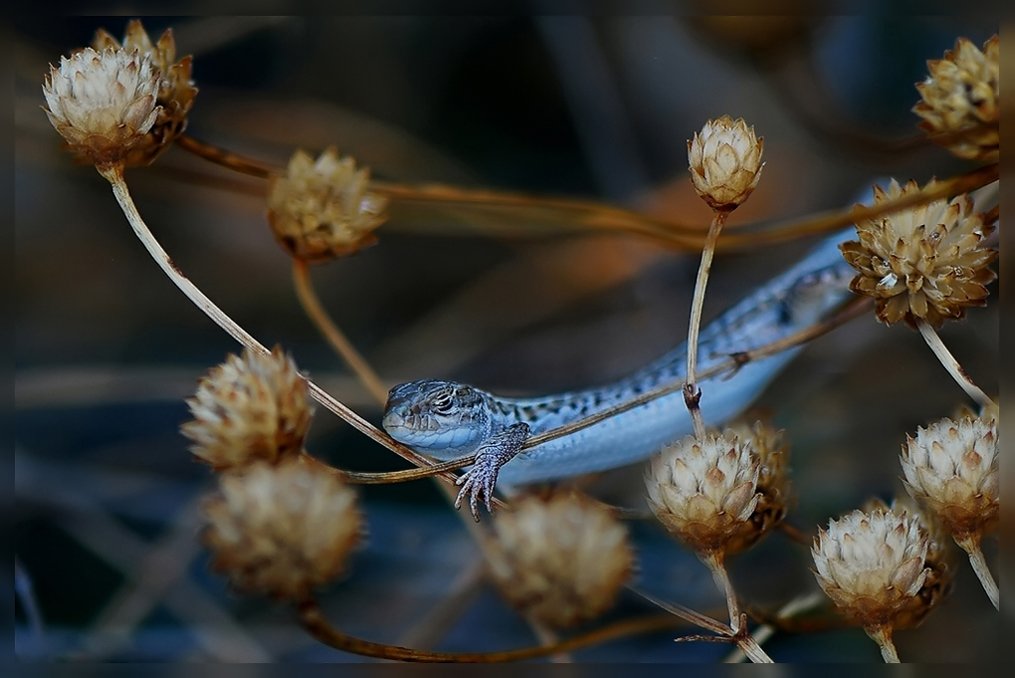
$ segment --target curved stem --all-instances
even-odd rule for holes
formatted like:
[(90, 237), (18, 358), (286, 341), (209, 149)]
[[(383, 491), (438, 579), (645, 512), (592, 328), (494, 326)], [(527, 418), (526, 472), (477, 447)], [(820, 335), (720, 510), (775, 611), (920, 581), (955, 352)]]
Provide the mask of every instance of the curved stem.
[(297, 296), (306, 313), (331, 346), (348, 365), (374, 399), (383, 407), (386, 402), (388, 390), (378, 375), (335, 323), (321, 304), (315, 292), (307, 263), (303, 259), (293, 258), (293, 281)]
[(658, 615), (622, 621), (546, 646), (536, 646), (512, 650), (483, 653), (462, 653), (429, 651), (373, 642), (351, 636), (333, 627), (325, 618), (317, 602), (311, 600), (300, 603), (297, 608), (301, 625), (320, 642), (336, 649), (360, 655), (386, 659), (413, 662), (480, 663), (503, 663), (543, 657), (578, 649), (637, 634), (675, 627), (678, 621), (671, 615)]
[(876, 642), (880, 648), (883, 659), (885, 663), (900, 663), (900, 661), (892, 637), (892, 629), (888, 626), (880, 625), (878, 626), (866, 627), (865, 630), (870, 638)]
[[(167, 276), (196, 306), (239, 343), (248, 349), (266, 354), (270, 351), (252, 336), (208, 298), (198, 287), (191, 282), (175, 264), (144, 222), (131, 197), (122, 173), (122, 167), (97, 167), (100, 174), (110, 182), (114, 196), (135, 233), (146, 249)], [(430, 461), (409, 448), (396, 442), (383, 431), (374, 426), (332, 396), (311, 380), (307, 380), (310, 395), (327, 409), (347, 422), (361, 433), (417, 466), (428, 467), (432, 465)], [(439, 476), (449, 485), (454, 486), (455, 476), (448, 471)]]
[(182, 134), (175, 139), (176, 144), (181, 148), (197, 156), (231, 170), (259, 178), (267, 178), (276, 172), (276, 169), (262, 162), (233, 152), (218, 146), (197, 139), (187, 134)]
[(956, 536), (955, 541), (968, 555), (970, 563), (983, 588), (994, 607), (999, 610), (999, 589), (990, 571), (983, 554), (978, 536), (970, 534), (962, 537)]
[(686, 381), (684, 388), (684, 401), (692, 419), (695, 435), (699, 439), (705, 439), (705, 426), (700, 410), (700, 400), (701, 394), (696, 382), (696, 372), (698, 356), (698, 344), (705, 292), (717, 241), (722, 228), (730, 212), (716, 209), (704, 245), (696, 279), (690, 314), (687, 345), (687, 358)]
[(741, 630), (741, 613), (736, 594), (726, 568), (723, 555), (717, 552), (702, 555), (702, 559), (711, 571), (717, 587), (725, 594), (730, 620), (730, 626), (735, 634)]
[(922, 336), (937, 358), (953, 378), (974, 401), (985, 407), (996, 407), (996, 405), (972, 380), (945, 345), (933, 327), (923, 319), (918, 319), (917, 325)]
[[(395, 200), (484, 206), (515, 209), (548, 210), (560, 221), (571, 221), (587, 228), (635, 232), (689, 251), (701, 249), (704, 239), (701, 228), (589, 200), (537, 196), (501, 191), (468, 189), (438, 184), (410, 185), (372, 180), (371, 191)], [(717, 247), (720, 251), (740, 250), (759, 245), (790, 241), (800, 237), (830, 232), (861, 220), (882, 216), (983, 187), (999, 179), (999, 165), (994, 163), (955, 177), (938, 181), (935, 185), (877, 205), (852, 207), (799, 218), (757, 230), (758, 224), (737, 225), (738, 233), (729, 233)], [(264, 179), (279, 170), (275, 167), (182, 134), (175, 142), (183, 149), (226, 168)]]

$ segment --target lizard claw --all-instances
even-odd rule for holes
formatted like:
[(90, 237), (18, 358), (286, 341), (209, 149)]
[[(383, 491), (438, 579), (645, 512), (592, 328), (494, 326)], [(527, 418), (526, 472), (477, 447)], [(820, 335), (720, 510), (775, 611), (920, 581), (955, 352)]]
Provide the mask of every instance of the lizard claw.
[(530, 432), (529, 425), (522, 423), (517, 423), (503, 430), (484, 443), (477, 452), (474, 465), (455, 481), (461, 488), (455, 500), (455, 508), (460, 509), (464, 500), (468, 497), (470, 510), (475, 520), (479, 522), (479, 504), (481, 500), (488, 512), (492, 512), (492, 502), (500, 468), (517, 454)]

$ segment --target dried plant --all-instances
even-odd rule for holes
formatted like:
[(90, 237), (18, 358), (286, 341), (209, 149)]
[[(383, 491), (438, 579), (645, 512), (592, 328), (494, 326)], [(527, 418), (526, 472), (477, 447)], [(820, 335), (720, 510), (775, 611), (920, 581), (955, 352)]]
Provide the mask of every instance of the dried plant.
[[(873, 305), (879, 321), (915, 327), (980, 411), (938, 421), (905, 438), (901, 459), (904, 483), (919, 507), (874, 502), (827, 523), (810, 545), (817, 583), (841, 614), (877, 642), (886, 661), (898, 661), (893, 631), (917, 627), (953, 587), (942, 529), (965, 550), (993, 605), (999, 607), (999, 594), (980, 544), (999, 516), (997, 402), (978, 387), (936, 333), (946, 320), (961, 320), (969, 308), (987, 305), (996, 252), (992, 247), (997, 208), (975, 211), (973, 192), (998, 181), (999, 36), (987, 40), (982, 50), (963, 37), (941, 60), (931, 61), (915, 110), (931, 140), (984, 167), (939, 181), (875, 187), (873, 204), (809, 217), (767, 230), (745, 229), (720, 237), (727, 221), (760, 184), (764, 142), (744, 120), (726, 115), (707, 121), (687, 142), (690, 187), (713, 211), (706, 229), (593, 201), (529, 196), (440, 185), (405, 185), (375, 180), (355, 159), (329, 147), (318, 156), (296, 149), (284, 169), (185, 135), (196, 94), (191, 56), (178, 59), (171, 29), (154, 43), (139, 21), (131, 21), (121, 42), (100, 28), (91, 46), (75, 51), (43, 78), (44, 111), (74, 156), (97, 167), (133, 230), (163, 272), (195, 305), (244, 348), (204, 375), (188, 403), (192, 418), (180, 427), (194, 456), (214, 470), (218, 489), (204, 500), (202, 539), (214, 567), (240, 592), (267, 595), (292, 605), (302, 628), (315, 639), (340, 650), (385, 659), (433, 662), (500, 662), (553, 656), (627, 635), (689, 624), (709, 635), (684, 635), (677, 639), (729, 642), (753, 662), (769, 662), (763, 632), (801, 609), (764, 618), (736, 593), (726, 559), (749, 549), (783, 522), (793, 503), (783, 431), (759, 420), (710, 431), (704, 425), (709, 406), (706, 381), (828, 333)], [(646, 466), (644, 497), (658, 521), (706, 564), (725, 599), (729, 621), (640, 594), (666, 615), (600, 622), (627, 589), (634, 591), (635, 549), (619, 510), (569, 488), (507, 494), (494, 502), (496, 517), (477, 525), (462, 514), (489, 580), (540, 636), (540, 645), (498, 652), (442, 652), (359, 639), (330, 622), (317, 596), (348, 571), (352, 553), (364, 540), (366, 515), (352, 486), (433, 478), (453, 503), (458, 469), (481, 469), (483, 444), (459, 459), (439, 463), (398, 442), (298, 370), (292, 357), (280, 347), (270, 350), (210, 299), (175, 263), (149, 228), (128, 190), (124, 169), (152, 164), (172, 144), (225, 167), (261, 179), (270, 233), (292, 260), (294, 288), (307, 314), (373, 399), (384, 404), (386, 384), (328, 313), (315, 293), (308, 265), (334, 263), (378, 242), (375, 232), (399, 204), (438, 203), (459, 210), (506, 210), (520, 225), (532, 213), (567, 223), (563, 231), (632, 233), (702, 255), (690, 308), (685, 378), (656, 386), (587, 417), (524, 438), (518, 454), (680, 391), (693, 424), (693, 434), (664, 445)], [(841, 245), (844, 258), (856, 271), (849, 288), (865, 299), (797, 333), (728, 356), (726, 361), (699, 370), (699, 342), (706, 290), (714, 253), (728, 247), (746, 248), (826, 231), (853, 223), (859, 240)], [(333, 466), (312, 451), (307, 439), (314, 402), (415, 467), (404, 471), (366, 473)], [(595, 626), (561, 639), (556, 632), (583, 624)], [(770, 54), (778, 41), (744, 47)], [(812, 490), (805, 483), (793, 484), (802, 497)], [(766, 623), (751, 631), (749, 617)]]

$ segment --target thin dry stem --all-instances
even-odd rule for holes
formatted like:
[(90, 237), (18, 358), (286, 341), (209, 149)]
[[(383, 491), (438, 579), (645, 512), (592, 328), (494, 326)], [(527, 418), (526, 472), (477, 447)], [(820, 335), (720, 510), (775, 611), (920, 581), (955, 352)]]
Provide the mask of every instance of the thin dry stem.
[(701, 394), (696, 382), (696, 373), (698, 357), (698, 344), (705, 293), (718, 237), (730, 211), (716, 210), (713, 217), (705, 242), (696, 279), (690, 314), (689, 329), (688, 328), (686, 382), (684, 388), (684, 401), (692, 419), (695, 435), (699, 440), (705, 438), (705, 426), (700, 410), (700, 400)]
[(321, 304), (314, 288), (308, 265), (303, 259), (293, 258), (293, 280), (296, 293), (304, 310), (327, 341), (352, 370), (373, 398), (383, 407), (387, 398), (387, 389), (378, 375), (336, 324)]
[(867, 627), (865, 630), (871, 639), (877, 643), (881, 651), (882, 656), (885, 663), (900, 663), (899, 659), (892, 637), (892, 629), (888, 626), (881, 625), (879, 626)]
[(937, 358), (953, 378), (973, 400), (983, 407), (996, 407), (995, 403), (975, 384), (943, 342), (934, 328), (923, 319), (918, 319), (917, 324), (921, 334)]
[[(786, 620), (796, 615), (810, 610), (824, 603), (827, 598), (821, 594), (816, 592), (792, 600), (779, 609), (775, 616), (779, 620)], [(774, 624), (764, 623), (751, 634), (751, 639), (759, 646), (773, 636), (778, 629)], [(739, 663), (748, 656), (742, 647), (738, 647), (724, 659), (724, 663)]]
[(955, 541), (962, 549), (966, 551), (973, 570), (994, 607), (999, 610), (999, 588), (992, 575), (986, 562), (981, 546), (979, 535), (970, 534), (962, 537), (956, 536)]
[(677, 625), (672, 615), (656, 615), (617, 622), (550, 645), (529, 647), (497, 652), (473, 653), (435, 652), (373, 642), (351, 636), (335, 628), (328, 622), (316, 601), (308, 600), (299, 604), (297, 608), (301, 625), (320, 642), (336, 649), (360, 655), (408, 662), (483, 663), (503, 663), (545, 657), (607, 642), (611, 640), (653, 631), (671, 628)]
[[(415, 201), (448, 204), (468, 204), (516, 209), (548, 210), (557, 214), (561, 221), (570, 221), (584, 228), (627, 231), (650, 237), (685, 251), (698, 251), (706, 240), (701, 228), (593, 201), (537, 196), (499, 191), (466, 189), (438, 184), (410, 185), (373, 181), (370, 188), (381, 195), (400, 201)], [(760, 230), (749, 231), (755, 224), (738, 225), (738, 233), (730, 233), (717, 246), (718, 251), (741, 250), (759, 245), (780, 243), (806, 236), (827, 233), (863, 219), (871, 219), (981, 188), (999, 179), (999, 165), (995, 163), (958, 176), (945, 179), (899, 199), (870, 206), (846, 208), (792, 220)], [(182, 134), (175, 141), (184, 149), (220, 166), (255, 177), (265, 178), (278, 171), (275, 167)]]
[[(711, 631), (716, 634), (716, 641), (735, 643), (744, 653), (749, 660), (754, 663), (775, 663), (749, 634), (736, 632), (730, 627), (710, 617), (685, 606), (675, 603), (664, 602), (637, 588), (629, 586), (629, 590), (656, 606), (696, 626)], [(695, 640), (705, 640), (705, 637), (691, 637)], [(675, 639), (681, 643), (684, 637)], [(707, 639), (712, 643), (712, 638)]]
[(741, 613), (736, 594), (726, 568), (723, 554), (716, 552), (702, 555), (702, 559), (712, 572), (713, 578), (717, 586), (725, 594), (730, 621), (730, 626), (736, 634), (741, 630)]
[[(167, 276), (196, 306), (238, 342), (245, 347), (267, 355), (270, 351), (252, 336), (208, 298), (197, 286), (192, 283), (174, 263), (142, 219), (131, 197), (120, 167), (96, 167), (101, 175), (109, 181), (116, 199), (136, 235), (156, 262)], [(347, 422), (363, 434), (417, 466), (424, 467), (432, 466), (431, 462), (414, 451), (398, 443), (325, 391), (313, 381), (307, 379), (310, 395), (327, 409)], [(447, 484), (454, 486), (456, 476), (448, 471), (439, 475)]]

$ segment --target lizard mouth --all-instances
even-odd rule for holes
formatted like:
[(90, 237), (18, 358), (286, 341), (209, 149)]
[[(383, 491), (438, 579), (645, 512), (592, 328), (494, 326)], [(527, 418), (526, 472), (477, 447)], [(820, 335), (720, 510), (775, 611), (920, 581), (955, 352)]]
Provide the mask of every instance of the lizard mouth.
[(393, 411), (389, 411), (383, 415), (382, 424), (383, 428), (390, 433), (394, 431), (406, 429), (405, 420), (399, 413)]

